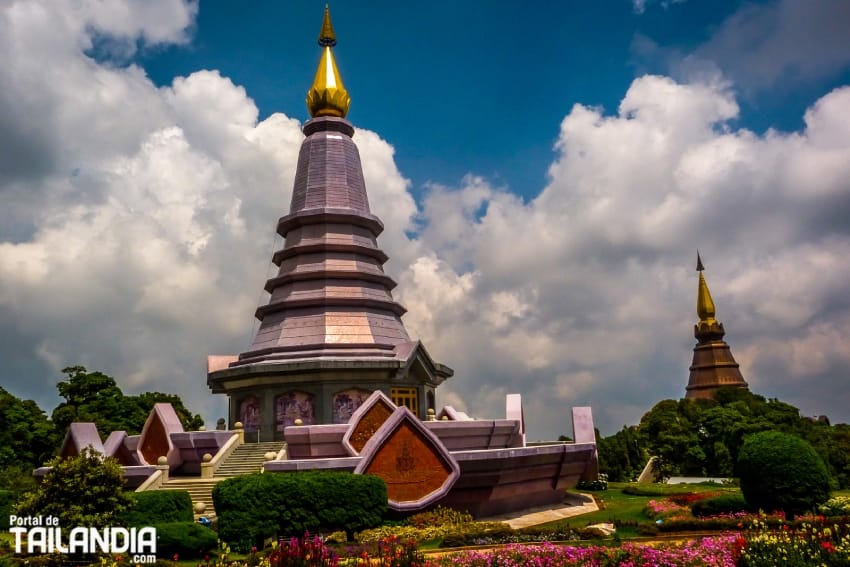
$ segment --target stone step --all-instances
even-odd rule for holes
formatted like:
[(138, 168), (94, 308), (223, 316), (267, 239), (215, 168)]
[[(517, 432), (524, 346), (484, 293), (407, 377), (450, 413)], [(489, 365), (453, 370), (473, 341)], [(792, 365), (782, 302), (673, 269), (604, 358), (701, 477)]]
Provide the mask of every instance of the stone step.
[[(162, 485), (160, 490), (184, 490), (188, 492), (192, 501), (193, 509), (195, 505), (200, 502), (204, 504), (206, 508), (203, 514), (204, 516), (211, 517), (215, 515), (212, 497), (212, 491), (215, 486), (221, 479), (171, 479)], [(195, 514), (196, 518), (200, 515)]]
[(285, 447), (285, 443), (281, 442), (267, 442), (263, 443), (247, 443), (239, 446), (233, 452), (219, 467), (215, 474), (217, 478), (238, 476), (246, 474), (256, 473), (260, 471), (265, 460), (265, 454), (272, 452), (277, 454)]

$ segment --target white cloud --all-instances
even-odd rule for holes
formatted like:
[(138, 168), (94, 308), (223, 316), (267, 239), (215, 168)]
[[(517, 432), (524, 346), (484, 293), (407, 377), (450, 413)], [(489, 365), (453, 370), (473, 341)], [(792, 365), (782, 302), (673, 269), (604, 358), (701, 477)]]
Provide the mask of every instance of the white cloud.
[[(658, 398), (683, 396), (693, 341), (696, 247), (703, 251), (718, 312), (745, 375), (757, 391), (799, 404), (806, 413), (828, 413), (835, 420), (850, 421), (848, 390), (839, 384), (850, 366), (846, 345), (850, 315), (847, 261), (850, 209), (850, 86), (826, 94), (807, 111), (803, 131), (760, 135), (732, 126), (739, 110), (729, 85), (716, 80), (685, 84), (657, 75), (635, 79), (615, 114), (577, 104), (562, 121), (547, 185), (529, 202), (471, 173), (455, 187), (430, 186), (418, 208), (386, 142), (368, 129), (356, 132), (373, 212), (387, 225), (379, 243), (392, 257), (387, 269), (400, 281), (396, 296), (410, 309), (405, 321), (412, 335), (422, 338), (433, 356), (457, 370), (437, 398), (475, 415), (502, 416), (505, 393), (523, 392), (532, 439), (569, 433), (569, 405), (591, 405), (604, 433), (636, 421)], [(298, 121), (277, 113), (260, 122), (250, 93), (216, 71), (199, 71), (158, 89), (139, 68), (99, 63), (84, 54), (92, 44), (92, 29), (132, 41), (184, 42), (196, 6), (162, 1), (141, 7), (114, 1), (105, 15), (92, 15), (91, 4), (15, 2), (0, 11), (0, 137), (11, 150), (0, 157), (0, 193), (5, 203), (0, 231), (0, 309), (4, 384), (51, 407), (59, 367), (79, 362), (115, 375), (127, 389), (175, 391), (214, 420), (224, 411), (224, 401), (207, 394), (203, 361), (207, 354), (239, 352), (251, 341), (253, 318), (273, 249), (274, 224), (288, 208), (301, 133)], [(55, 33), (45, 35), (49, 21), (57, 21)]]
[[(850, 109), (850, 87), (827, 94), (806, 113), (807, 130), (790, 134), (769, 132), (763, 136), (729, 126), (738, 109), (725, 84), (677, 84), (667, 77), (645, 76), (634, 81), (614, 117), (578, 104), (564, 120), (548, 185), (530, 204), (507, 198), (480, 179), (467, 178), (459, 189), (434, 188), (425, 201), (427, 224), (421, 239), (439, 258), (449, 258), (452, 269), (434, 267), (423, 307), (429, 314), (426, 339), (436, 353), (459, 368), (458, 376), (446, 388), (465, 399), (470, 412), (489, 415), (501, 409), (478, 392), (485, 386), (544, 398), (549, 411), (531, 412), (529, 425), (557, 434), (557, 401), (569, 394), (572, 404), (591, 403), (609, 428), (633, 422), (660, 397), (681, 397), (688, 379), (696, 281), (692, 267), (696, 247), (702, 247), (721, 320), (726, 323), (733, 352), (740, 351), (747, 363), (742, 370), (758, 391), (805, 405), (804, 412), (825, 412), (847, 422), (849, 402), (838, 382), (846, 365), (846, 349), (841, 341), (812, 339), (847, 336), (847, 268), (844, 260), (850, 243), (848, 220), (825, 223), (824, 196), (848, 201), (850, 135), (832, 122)], [(819, 408), (788, 385), (805, 369), (806, 379), (833, 386), (830, 395), (818, 398)], [(499, 298), (522, 298), (507, 305), (521, 305), (522, 315), (503, 325), (507, 315), (499, 311)], [(766, 345), (783, 345), (795, 355), (784, 372), (774, 372), (789, 355)], [(405, 297), (422, 293), (406, 280)], [(464, 309), (444, 309), (445, 297)], [(470, 284), (460, 290), (455, 282), (466, 276)], [(622, 408), (630, 414), (614, 416), (610, 408)]]

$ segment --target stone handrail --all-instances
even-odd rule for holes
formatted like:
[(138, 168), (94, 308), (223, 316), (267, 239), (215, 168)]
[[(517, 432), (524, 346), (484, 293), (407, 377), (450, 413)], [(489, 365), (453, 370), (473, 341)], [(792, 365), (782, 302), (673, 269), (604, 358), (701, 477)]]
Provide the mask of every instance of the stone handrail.
[(288, 447), (286, 443), (285, 442), (283, 446), (280, 450), (276, 456), (275, 460), (286, 460), (287, 458), (287, 447)]
[(236, 431), (231, 437), (217, 452), (210, 460), (201, 463), (201, 478), (212, 478), (215, 474), (221, 465), (235, 450), (239, 446), (243, 443), (243, 438), (240, 431)]
[(162, 485), (164, 480), (164, 475), (162, 469), (157, 469), (138, 487), (136, 488), (135, 492), (140, 492), (148, 490), (155, 490), (159, 489)]

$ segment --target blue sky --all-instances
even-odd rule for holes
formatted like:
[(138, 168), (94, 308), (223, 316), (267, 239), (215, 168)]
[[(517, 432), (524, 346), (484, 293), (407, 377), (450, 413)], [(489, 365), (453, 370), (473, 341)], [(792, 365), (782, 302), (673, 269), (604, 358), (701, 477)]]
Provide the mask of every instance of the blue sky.
[[(602, 107), (611, 114), (634, 77), (646, 72), (669, 74), (675, 58), (692, 52), (711, 37), (713, 32), (742, 5), (739, 1), (651, 3), (640, 13), (629, 1), (546, 2), (533, 5), (517, 2), (343, 2), (330, 5), (339, 40), (335, 55), (354, 103), (349, 117), (356, 125), (376, 131), (396, 148), (396, 163), (413, 184), (414, 193), (427, 182), (451, 184), (468, 172), (479, 173), (527, 198), (536, 195), (544, 186), (560, 119), (577, 103)], [(304, 120), (304, 94), (311, 81), (319, 54), (315, 40), (321, 19), (322, 3), (202, 3), (190, 44), (145, 50), (134, 58), (159, 86), (200, 69), (217, 69), (247, 90), (259, 108), (261, 119), (276, 111)], [(850, 73), (846, 70), (805, 84), (784, 83), (750, 94), (742, 101), (740, 125), (754, 130), (800, 128), (803, 111), (824, 92), (847, 81)], [(651, 54), (641, 47), (649, 41), (657, 45)]]
[[(833, 421), (850, 422), (850, 263), (850, 4), (837, 0), (738, 2), (620, 0), (604, 2), (340, 2), (330, 5), (337, 34), (336, 60), (353, 102), (351, 110), (372, 208), (387, 227), (378, 242), (391, 258), (384, 269), (399, 282), (394, 296), (408, 308), (404, 323), (455, 376), (438, 390), (437, 401), (482, 417), (502, 416), (506, 393), (522, 393), (532, 439), (568, 434), (567, 407), (589, 404), (604, 435), (637, 421), (657, 400), (683, 396), (694, 343), (697, 247), (733, 353), (753, 391), (793, 403), (806, 415), (827, 414)], [(52, 409), (63, 366), (79, 364), (114, 375), (126, 392), (157, 390), (178, 393), (213, 424), (227, 406), (206, 387), (206, 355), (240, 353), (251, 341), (274, 248), (274, 222), (287, 210), (306, 111), (304, 99), (321, 52), (316, 44), (324, 5), (320, 2), (251, 2), (15, 0), (0, 6), (0, 355), (0, 385)]]

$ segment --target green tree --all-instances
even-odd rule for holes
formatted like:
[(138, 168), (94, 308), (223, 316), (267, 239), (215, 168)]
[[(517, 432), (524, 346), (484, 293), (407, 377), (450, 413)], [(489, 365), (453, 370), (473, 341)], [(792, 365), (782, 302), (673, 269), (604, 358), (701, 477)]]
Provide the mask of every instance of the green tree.
[(830, 478), (823, 461), (811, 445), (801, 438), (777, 431), (765, 431), (747, 437), (739, 453), (737, 468), (743, 495), (750, 506), (768, 511), (783, 510), (788, 518), (811, 510), (828, 500), (830, 495)]
[(626, 482), (634, 480), (643, 469), (648, 459), (645, 452), (643, 441), (639, 435), (637, 427), (633, 426), (625, 427), (610, 437), (601, 437), (597, 430), (599, 465), (600, 472), (607, 474), (610, 481), (619, 482)]
[(658, 466), (662, 476), (684, 475), (695, 476), (706, 474), (706, 456), (701, 447), (698, 424), (693, 422), (692, 400), (663, 400), (654, 406), (641, 420), (639, 430), (649, 450), (650, 455), (658, 457)]
[(0, 475), (0, 488), (15, 488), (4, 481), (12, 482), (11, 477), (17, 476), (11, 469), (30, 469), (45, 462), (53, 453), (55, 442), (55, 429), (44, 413), (33, 400), (19, 400), (0, 386), (0, 470), (9, 470), (6, 475)]
[(36, 490), (26, 495), (17, 505), (16, 514), (29, 516), (50, 515), (58, 517), (61, 526), (90, 526), (100, 528), (119, 524), (121, 516), (133, 502), (123, 489), (124, 481), (120, 464), (113, 458), (103, 456), (90, 448), (85, 448), (78, 456), (69, 458), (56, 457), (48, 463), (50, 469)]
[(124, 430), (132, 435), (140, 433), (149, 414), (155, 403), (171, 403), (186, 430), (194, 430), (203, 424), (203, 419), (186, 408), (181, 399), (176, 395), (157, 392), (148, 392), (135, 396), (125, 396), (113, 378), (100, 372), (89, 372), (84, 366), (74, 366), (63, 369), (68, 379), (56, 385), (63, 400), (53, 411), (52, 418), (57, 429), (63, 433), (72, 422), (94, 422), (103, 437), (114, 431)]
[[(129, 430), (126, 426), (128, 417), (132, 418), (132, 409), (124, 403), (123, 394), (113, 378), (100, 372), (88, 372), (84, 366), (73, 366), (62, 369), (68, 379), (57, 384), (58, 392), (65, 401), (60, 403), (52, 412), (52, 420), (58, 431), (64, 433), (72, 422), (92, 422), (96, 424), (102, 437), (115, 430), (126, 430), (130, 433), (139, 433), (137, 429)], [(128, 409), (131, 415), (127, 417)]]

